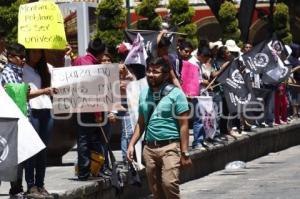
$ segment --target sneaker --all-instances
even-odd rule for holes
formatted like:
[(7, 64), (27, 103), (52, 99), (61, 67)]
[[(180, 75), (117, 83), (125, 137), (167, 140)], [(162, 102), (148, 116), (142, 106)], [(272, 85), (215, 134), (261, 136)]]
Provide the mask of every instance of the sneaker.
[(45, 199), (54, 199), (54, 196), (49, 193), (43, 186), (42, 188), (38, 188), (41, 195), (42, 194), (43, 195)]
[(264, 128), (269, 126), (268, 125), (266, 122), (262, 122), (260, 125), (260, 127)]
[(229, 132), (229, 136), (230, 135), (234, 137), (238, 137), (242, 136), (240, 133), (234, 130), (232, 130)]
[(209, 148), (210, 148), (214, 146), (214, 144), (209, 140), (205, 140), (202, 145), (204, 146), (202, 147)]
[(22, 199), (26, 198), (25, 195), (25, 193), (23, 192), (19, 192), (21, 193), (14, 194), (10, 194), (10, 195), (9, 199)]
[(30, 188), (27, 192), (26, 196), (27, 198), (38, 199), (43, 199), (46, 197), (42, 195), (39, 190), (37, 186), (34, 186)]
[(204, 151), (207, 149), (202, 145), (202, 144), (198, 144), (192, 148), (195, 150)]
[(111, 176), (112, 175), (112, 171), (110, 169), (106, 168), (105, 167), (101, 173), (107, 176)]
[(287, 121), (280, 120), (280, 122), (282, 125), (286, 125), (287, 123)]

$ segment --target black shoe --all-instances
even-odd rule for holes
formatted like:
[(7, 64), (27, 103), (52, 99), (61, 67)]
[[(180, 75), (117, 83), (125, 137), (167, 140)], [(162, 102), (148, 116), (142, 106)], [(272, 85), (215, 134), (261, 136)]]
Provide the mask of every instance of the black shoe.
[(87, 181), (89, 179), (90, 175), (89, 173), (88, 175), (84, 176), (78, 176), (78, 180), (81, 181)]

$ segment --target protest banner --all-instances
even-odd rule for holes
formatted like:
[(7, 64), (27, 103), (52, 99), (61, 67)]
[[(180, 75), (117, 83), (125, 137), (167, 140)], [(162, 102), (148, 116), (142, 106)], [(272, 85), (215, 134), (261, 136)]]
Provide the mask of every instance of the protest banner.
[(90, 65), (74, 67), (58, 68), (52, 68), (52, 86), (58, 89), (58, 93), (53, 96), (53, 106), (54, 114), (64, 113), (97, 112), (115, 110), (121, 110), (120, 92), (119, 71), (118, 64), (103, 64), (101, 65)]
[(19, 18), (18, 27), (18, 43), (23, 44), (26, 48), (53, 49), (65, 49), (66, 45), (66, 36), (65, 34), (63, 17), (59, 8), (54, 2), (43, 1), (39, 2), (25, 4), (20, 6), (19, 11), (18, 20)]

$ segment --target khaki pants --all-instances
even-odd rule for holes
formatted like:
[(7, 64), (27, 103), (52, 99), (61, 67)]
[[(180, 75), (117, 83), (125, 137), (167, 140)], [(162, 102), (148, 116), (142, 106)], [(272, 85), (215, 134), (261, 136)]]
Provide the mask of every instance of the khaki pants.
[(163, 147), (158, 148), (150, 147), (146, 145), (145, 146), (143, 151), (143, 155), (146, 166), (146, 172), (148, 180), (149, 187), (154, 196), (154, 199), (179, 199), (180, 197), (179, 181), (180, 165), (180, 142), (175, 142), (170, 144)]

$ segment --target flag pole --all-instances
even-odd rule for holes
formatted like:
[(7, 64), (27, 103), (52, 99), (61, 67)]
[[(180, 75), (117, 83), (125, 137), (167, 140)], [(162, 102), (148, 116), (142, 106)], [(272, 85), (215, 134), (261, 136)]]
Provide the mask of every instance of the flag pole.
[(270, 33), (272, 37), (274, 31), (273, 20), (273, 13), (275, 0), (270, 0), (269, 12), (270, 12), (269, 17), (270, 29)]
[[(127, 29), (127, 30), (135, 32), (162, 32), (160, 31), (149, 30), (145, 30), (131, 29)], [(167, 33), (181, 35), (187, 36), (187, 34), (186, 33), (182, 33), (169, 31), (165, 33)]]

